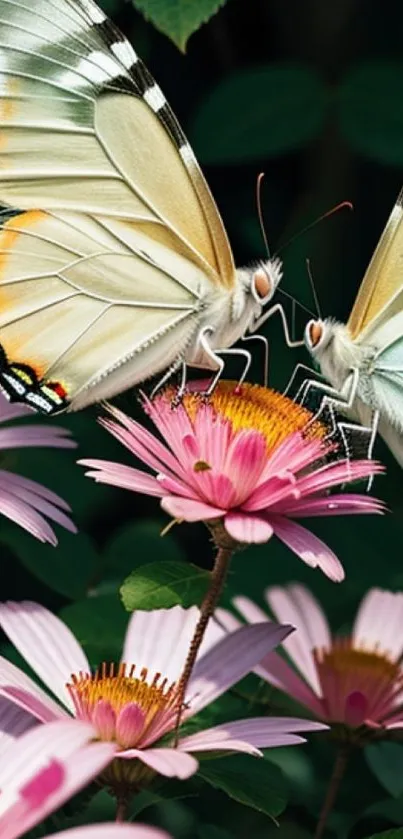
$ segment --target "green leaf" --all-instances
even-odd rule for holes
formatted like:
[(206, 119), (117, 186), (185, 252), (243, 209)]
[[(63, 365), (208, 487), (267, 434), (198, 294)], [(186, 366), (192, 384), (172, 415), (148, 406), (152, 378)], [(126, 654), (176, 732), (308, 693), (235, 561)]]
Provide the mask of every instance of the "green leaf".
[(210, 576), (208, 572), (193, 565), (182, 562), (169, 562), (161, 561), (142, 566), (134, 571), (123, 584), (120, 590), (122, 600), (125, 608), (130, 612), (139, 609), (169, 608), (180, 603), (185, 607), (201, 602), (209, 584)]
[(403, 828), (399, 828), (397, 829), (393, 829), (385, 831), (381, 833), (373, 834), (366, 839), (403, 839)]
[(373, 743), (365, 748), (365, 754), (367, 762), (372, 771), (380, 783), (390, 794), (396, 798), (403, 794), (403, 746), (392, 742)]
[(232, 798), (238, 802), (266, 814), (275, 821), (275, 817), (282, 813), (286, 805), (286, 799), (284, 787), (284, 781), (281, 771), (263, 758), (258, 758), (247, 755), (238, 755), (219, 759), (202, 761), (198, 773), (204, 780), (212, 786), (225, 792)]
[(48, 544), (43, 544), (22, 529), (3, 523), (1, 531), (0, 540), (10, 548), (26, 568), (35, 576), (55, 591), (71, 599), (83, 598), (99, 565), (99, 558), (94, 546), (89, 537), (83, 533), (74, 534), (58, 529), (58, 544), (56, 548)]
[(403, 63), (379, 61), (358, 65), (347, 75), (339, 92), (339, 115), (341, 131), (353, 149), (379, 162), (394, 165), (403, 165), (403, 101), (402, 97), (403, 77)]
[(185, 51), (187, 42), (190, 36), (199, 29), (202, 24), (206, 22), (225, 4), (226, 0), (177, 0), (142, 0), (133, 0), (134, 5), (159, 31), (168, 36), (181, 51)]
[(90, 598), (68, 606), (61, 611), (60, 616), (71, 629), (86, 651), (92, 665), (96, 667), (103, 661), (118, 661), (121, 656), (125, 631), (127, 624), (128, 617), (121, 604), (117, 595), (111, 595), (94, 598)]
[(327, 102), (326, 91), (319, 77), (307, 67), (293, 65), (271, 65), (231, 75), (218, 84), (200, 106), (188, 130), (189, 138), (204, 164), (238, 163), (277, 156), (307, 144), (319, 134), (323, 125)]

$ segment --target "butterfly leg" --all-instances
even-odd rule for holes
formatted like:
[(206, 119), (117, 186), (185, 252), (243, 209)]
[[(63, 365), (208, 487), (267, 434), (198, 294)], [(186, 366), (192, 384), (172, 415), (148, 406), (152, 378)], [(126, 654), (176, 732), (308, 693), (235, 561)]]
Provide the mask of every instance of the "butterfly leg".
[[(270, 319), (274, 314), (278, 314), (281, 320), (285, 342), (288, 347), (293, 348), (304, 346), (304, 340), (293, 341), (291, 337), (286, 316), (282, 304), (276, 304), (272, 307), (259, 318), (248, 326), (247, 331), (251, 333), (251, 337), (260, 337), (255, 334), (260, 327)], [(265, 371), (265, 386), (267, 386), (269, 375), (269, 361), (268, 344), (267, 346), (266, 364)]]
[[(342, 412), (348, 411), (352, 409), (356, 396), (359, 379), (359, 369), (353, 368), (343, 393), (330, 386), (314, 380), (308, 380), (303, 384), (304, 392), (302, 403), (306, 400), (309, 390), (313, 388), (324, 393), (319, 409), (309, 424), (320, 419), (326, 408), (329, 412), (332, 424), (332, 430), (330, 436), (337, 435), (341, 436), (347, 460), (350, 461), (353, 453), (355, 444), (354, 437), (366, 438), (365, 450), (367, 459), (371, 458), (377, 431), (379, 416), (376, 411), (370, 426), (364, 426), (358, 423), (338, 422), (335, 412), (338, 408)], [(371, 481), (367, 487), (370, 488)]]
[(182, 396), (184, 392), (186, 384), (186, 365), (184, 361), (179, 360), (169, 367), (167, 371), (157, 383), (151, 392), (150, 397), (151, 401), (154, 398), (158, 391), (160, 391), (176, 372), (180, 365), (182, 369), (181, 376), (181, 380), (178, 391)]
[(239, 387), (245, 379), (251, 365), (252, 357), (249, 351), (237, 348), (233, 348), (213, 349), (208, 339), (208, 335), (214, 333), (214, 328), (207, 326), (201, 330), (198, 340), (204, 352), (218, 369), (214, 376), (212, 381), (208, 387), (206, 394), (209, 395), (213, 392), (224, 370), (225, 363), (221, 356), (226, 355), (241, 357), (245, 359), (244, 369), (238, 382)]
[[(312, 375), (314, 371), (308, 366), (302, 363), (297, 363), (289, 380), (283, 392), (283, 395), (288, 395), (293, 385), (298, 373), (301, 371), (305, 371), (310, 375)], [(297, 402), (298, 400), (301, 389), (306, 383), (309, 380), (305, 379), (303, 383), (298, 390), (295, 399)], [(323, 375), (318, 372), (318, 378), (322, 379), (324, 383), (326, 381)]]
[(244, 333), (241, 337), (241, 340), (245, 342), (255, 340), (259, 341), (263, 344), (264, 348), (264, 362), (263, 383), (264, 387), (268, 387), (269, 356), (269, 343), (267, 338), (263, 335), (248, 335)]

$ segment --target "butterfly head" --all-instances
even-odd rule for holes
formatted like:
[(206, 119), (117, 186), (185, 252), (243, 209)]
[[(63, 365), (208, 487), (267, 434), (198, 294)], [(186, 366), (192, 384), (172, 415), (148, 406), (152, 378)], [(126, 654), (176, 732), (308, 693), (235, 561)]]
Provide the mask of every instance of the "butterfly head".
[(251, 278), (251, 293), (256, 302), (263, 308), (272, 298), (282, 277), (282, 262), (277, 258), (260, 263), (254, 271)]
[(310, 320), (307, 324), (305, 328), (304, 338), (307, 348), (314, 357), (325, 349), (332, 337), (332, 332), (331, 325), (319, 318), (318, 320)]

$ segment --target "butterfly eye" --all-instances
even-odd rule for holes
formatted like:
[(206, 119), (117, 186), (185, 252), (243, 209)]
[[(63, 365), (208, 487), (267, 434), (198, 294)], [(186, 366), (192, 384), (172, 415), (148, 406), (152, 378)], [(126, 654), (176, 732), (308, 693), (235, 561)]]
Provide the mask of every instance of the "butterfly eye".
[(272, 295), (273, 289), (273, 283), (271, 279), (264, 269), (260, 268), (254, 273), (253, 280), (255, 295), (259, 302), (264, 301)]
[(311, 321), (308, 325), (308, 334), (310, 346), (313, 348), (317, 347), (321, 340), (323, 335), (323, 324), (319, 321)]

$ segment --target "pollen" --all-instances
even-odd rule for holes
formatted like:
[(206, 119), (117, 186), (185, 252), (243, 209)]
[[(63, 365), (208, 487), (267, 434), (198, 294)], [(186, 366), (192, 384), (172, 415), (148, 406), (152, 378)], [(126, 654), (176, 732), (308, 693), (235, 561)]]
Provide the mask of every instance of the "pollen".
[(146, 667), (137, 676), (135, 665), (128, 668), (123, 662), (117, 667), (113, 664), (104, 663), (93, 675), (84, 673), (77, 675), (73, 674), (67, 688), (73, 701), (77, 717), (93, 723), (98, 730), (100, 739), (116, 741), (122, 749), (132, 748), (140, 745), (156, 726), (165, 728), (175, 713), (177, 705), (177, 694), (175, 684), (170, 684), (157, 673), (150, 681)]
[[(257, 385), (246, 383), (239, 386), (237, 382), (229, 380), (220, 380), (208, 399), (218, 415), (229, 420), (235, 432), (245, 429), (258, 431), (262, 433), (266, 440), (269, 453), (292, 433), (298, 431), (305, 432), (308, 438), (322, 439), (326, 436), (328, 429), (322, 422), (314, 421), (314, 416), (312, 412), (275, 390)], [(191, 418), (194, 416), (200, 403), (200, 396), (196, 393), (186, 393), (183, 399), (184, 407)]]

